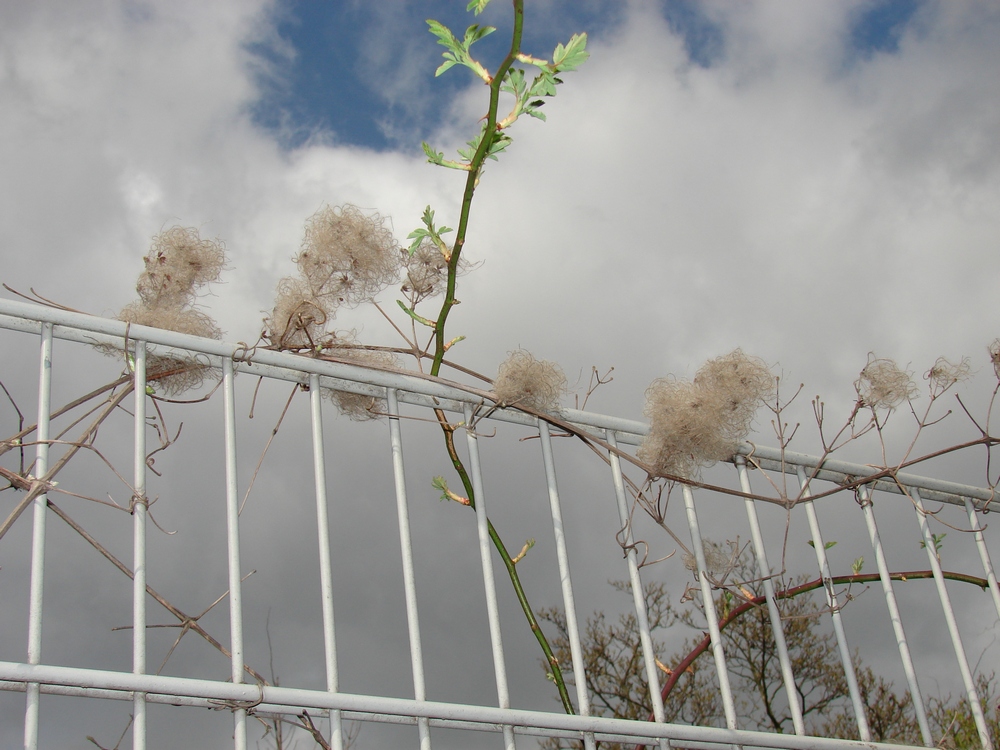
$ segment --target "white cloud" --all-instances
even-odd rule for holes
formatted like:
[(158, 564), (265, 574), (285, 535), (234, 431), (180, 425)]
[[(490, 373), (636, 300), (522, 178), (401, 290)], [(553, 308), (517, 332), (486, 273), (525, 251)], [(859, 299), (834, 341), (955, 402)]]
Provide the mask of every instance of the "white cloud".
[[(466, 252), (485, 266), (465, 279), (464, 305), (453, 316), (472, 364), (489, 371), (515, 346), (539, 347), (538, 356), (559, 358), (570, 374), (612, 364), (618, 368), (617, 395), (608, 405), (637, 414), (644, 384), (664, 373), (691, 374), (704, 359), (741, 345), (823, 392), (844, 391), (871, 349), (924, 368), (939, 354), (979, 356), (993, 334), (990, 283), (997, 275), (999, 158), (994, 147), (1000, 107), (989, 86), (998, 61), (996, 10), (989, 4), (927, 4), (900, 39), (898, 52), (844, 60), (854, 5), (708, 4), (705, 9), (723, 31), (723, 50), (710, 69), (688, 63), (683, 43), (650, 5), (631, 5), (627, 21), (592, 47), (593, 57), (546, 107), (549, 123), (519, 122), (511, 151), (483, 177)], [(349, 201), (391, 215), (402, 239), (429, 202), (454, 226), (463, 175), (433, 168), (410, 156), (314, 142), (289, 153), (249, 120), (263, 62), (246, 51), (248, 41), (273, 39), (273, 7), (262, 2), (174, 5), (36, 4), (31, 11), (6, 8), (0, 134), (5, 167), (0, 189), (6, 207), (0, 226), (8, 257), (3, 279), (21, 290), (33, 285), (70, 305), (107, 313), (127, 302), (149, 235), (178, 222), (227, 240), (233, 266), (209, 303), (232, 338), (253, 337), (278, 277), (289, 273), (304, 219), (322, 205)], [(455, 147), (469, 136), (485, 106), (482, 87), (472, 83), (434, 144)], [(367, 335), (381, 335), (375, 318), (361, 318)]]
[[(545, 108), (550, 121), (518, 123), (510, 153), (488, 167), (479, 191), (466, 252), (481, 267), (464, 279), (451, 329), (470, 338), (453, 351), (488, 373), (518, 345), (561, 363), (572, 381), (592, 365), (616, 367), (616, 380), (595, 399), (594, 408), (638, 416), (645, 385), (668, 372), (690, 377), (703, 361), (738, 346), (779, 364), (793, 382), (846, 399), (870, 349), (924, 371), (938, 355), (971, 355), (985, 369), (984, 346), (998, 334), (994, 299), (1000, 271), (1000, 160), (996, 149), (1000, 104), (995, 94), (1000, 14), (991, 3), (928, 3), (901, 39), (898, 52), (845, 61), (847, 29), (856, 4), (749, 3), (707, 6), (724, 31), (724, 52), (710, 69), (688, 63), (682, 42), (648, 5), (634, 4), (627, 22), (592, 48), (593, 57)], [(315, 142), (289, 153), (251, 122), (249, 111), (259, 93), (246, 41), (268, 37), (268, 2), (17, 3), (0, 6), (0, 163), (2, 281), (96, 313), (112, 312), (128, 302), (150, 235), (177, 222), (227, 240), (233, 269), (207, 302), (232, 340), (254, 338), (278, 277), (291, 273), (304, 219), (325, 203), (351, 202), (390, 215), (401, 240), (429, 202), (451, 227), (456, 221), (463, 174), (429, 167), (413, 156)], [(483, 86), (473, 85), (454, 106), (460, 127), (443, 127), (434, 145), (461, 144), (485, 107)], [(376, 315), (361, 316), (362, 334), (386, 338)]]
[[(780, 365), (791, 380), (850, 398), (850, 384), (871, 350), (924, 370), (938, 355), (983, 357), (983, 345), (994, 337), (991, 291), (998, 272), (1000, 162), (995, 145), (1000, 106), (990, 87), (1000, 52), (995, 42), (999, 14), (990, 3), (926, 3), (900, 38), (898, 52), (849, 57), (848, 28), (860, 4), (757, 3), (705, 5), (724, 35), (720, 55), (709, 69), (689, 63), (683, 42), (649, 4), (633, 4), (625, 22), (591, 45), (593, 57), (546, 107), (550, 122), (518, 122), (511, 152), (489, 166), (479, 191), (466, 253), (484, 266), (465, 278), (453, 324), (471, 365), (489, 371), (519, 344), (561, 362), (571, 377), (593, 365), (618, 367), (609, 407), (638, 415), (644, 384), (665, 373), (689, 375), (706, 359), (739, 345)], [(21, 290), (31, 286), (72, 306), (108, 313), (125, 304), (150, 235), (177, 222), (227, 240), (232, 267), (208, 304), (232, 339), (252, 337), (300, 241), (302, 221), (322, 205), (352, 202), (391, 216), (400, 239), (416, 224), (426, 203), (454, 227), (464, 175), (423, 165), (413, 154), (375, 153), (321, 139), (288, 153), (249, 119), (263, 62), (246, 51), (248, 41), (273, 39), (274, 8), (261, 2), (171, 5), (45, 4), (4, 10), (1, 135), (4, 164), (0, 234), (7, 250), (4, 280)], [(474, 83), (453, 105), (453, 121), (431, 140), (441, 148), (469, 138), (485, 105), (483, 86)], [(358, 315), (365, 336), (389, 336), (375, 316)]]

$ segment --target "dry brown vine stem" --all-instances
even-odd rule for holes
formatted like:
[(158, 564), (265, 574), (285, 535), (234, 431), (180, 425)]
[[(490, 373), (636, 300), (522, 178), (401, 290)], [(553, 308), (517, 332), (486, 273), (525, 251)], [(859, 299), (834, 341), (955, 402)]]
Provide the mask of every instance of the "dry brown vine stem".
[[(238, 515), (241, 515), (258, 476), (261, 467), (268, 451), (279, 430), (294, 397), (300, 389), (300, 384), (295, 384), (275, 425), (261, 454), (250, 481), (247, 490), (238, 510)], [(255, 390), (254, 401), (256, 401), (256, 392)], [(251, 406), (251, 418), (253, 408)], [(259, 388), (260, 382), (257, 383)]]
[(129, 383), (122, 391), (108, 401), (105, 407), (98, 416), (86, 429), (79, 439), (48, 469), (43, 477), (33, 479), (30, 488), (24, 497), (0, 526), (0, 540), (7, 532), (20, 516), (35, 499), (49, 490), (52, 485), (52, 481), (80, 449), (84, 445), (88, 444), (103, 422), (133, 390), (133, 386)]
[(91, 736), (86, 737), (87, 740), (102, 750), (118, 750), (128, 731), (134, 721), (134, 715), (130, 713), (129, 719), (118, 740), (112, 748), (105, 748), (97, 742), (95, 738)]
[[(182, 626), (197, 633), (227, 658), (231, 659), (231, 652), (220, 642), (213, 637), (197, 622), (197, 618), (193, 618), (172, 604), (164, 597), (147, 584), (145, 592), (179, 620)], [(134, 579), (134, 572), (109, 551), (64, 511), (49, 499), (46, 504), (51, 510), (110, 562), (130, 579)], [(244, 671), (260, 684), (268, 684), (262, 675), (244, 663)]]
[[(102, 386), (68, 403), (50, 414), (50, 419), (55, 419), (88, 401), (106, 392), (111, 391), (120, 386), (128, 384), (132, 381), (131, 375), (125, 375), (118, 379)], [(20, 440), (37, 430), (37, 424), (31, 424), (0, 443), (0, 457), (12, 449), (20, 446)]]

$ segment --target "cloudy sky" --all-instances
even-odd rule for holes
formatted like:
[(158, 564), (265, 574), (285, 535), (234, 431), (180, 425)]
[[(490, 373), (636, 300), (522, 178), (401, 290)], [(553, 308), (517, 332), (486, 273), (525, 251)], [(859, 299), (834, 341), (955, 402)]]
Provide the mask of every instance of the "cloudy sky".
[[(791, 383), (845, 405), (869, 352), (894, 358), (919, 376), (939, 357), (971, 356), (974, 368), (992, 378), (985, 346), (998, 335), (995, 292), (1000, 273), (1000, 91), (1000, 7), (989, 1), (853, 0), (835, 3), (527, 0), (525, 50), (544, 57), (576, 31), (588, 31), (591, 58), (544, 108), (549, 120), (518, 122), (510, 151), (482, 177), (465, 252), (479, 266), (463, 280), (451, 329), (469, 337), (455, 357), (489, 374), (517, 346), (562, 364), (572, 384), (583, 384), (592, 365), (615, 368), (615, 382), (595, 396), (595, 409), (640, 418), (646, 384), (667, 373), (689, 378), (706, 359), (739, 347), (766, 360)], [(462, 29), (465, 1), (393, 2), (40, 0), (0, 5), (0, 237), (2, 282), (91, 313), (112, 315), (129, 302), (152, 234), (179, 223), (226, 242), (230, 263), (222, 282), (202, 301), (233, 341), (255, 339), (279, 278), (292, 273), (306, 218), (323, 206), (350, 203), (389, 217), (401, 242), (430, 204), (450, 227), (457, 222), (463, 175), (425, 164), (421, 139), (448, 153), (472, 136), (485, 109), (486, 90), (460, 67), (434, 79), (441, 50), (426, 30), (426, 17)], [(481, 20), (501, 29), (476, 48), (489, 69), (504, 55), (509, 7), (496, 0)], [(368, 312), (344, 321), (370, 342), (393, 343), (391, 330)]]

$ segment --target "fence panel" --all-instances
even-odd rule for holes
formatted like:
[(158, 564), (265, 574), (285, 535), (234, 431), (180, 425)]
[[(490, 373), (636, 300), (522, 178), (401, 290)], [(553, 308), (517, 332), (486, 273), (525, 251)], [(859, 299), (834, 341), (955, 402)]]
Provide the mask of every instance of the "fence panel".
[[(966, 697), (983, 748), (992, 745), (968, 641), (980, 648), (985, 622), (1000, 617), (1000, 592), (992, 566), (990, 533), (980, 517), (993, 498), (990, 490), (900, 472), (857, 483), (871, 467), (753, 445), (712, 473), (713, 483), (729, 482), (732, 493), (687, 484), (654, 522), (643, 516), (622, 465), (647, 432), (643, 423), (568, 408), (548, 420), (514, 409), (495, 408), (483, 391), (429, 378), (214, 341), (0, 299), (0, 321), (7, 356), (0, 375), (10, 399), (3, 420), (3, 478), (0, 536), (0, 740), (53, 748), (101, 732), (93, 743), (110, 746), (127, 733), (134, 748), (191, 744), (275, 747), (308, 740), (329, 746), (530, 747), (547, 737), (597, 746), (832, 748), (874, 747), (854, 650), (905, 681), (924, 745), (934, 746), (925, 699), (945, 679)], [(662, 689), (673, 678), (641, 586), (655, 580), (701, 602), (722, 713), (708, 726), (694, 726), (666, 713)], [(814, 737), (785, 633), (784, 602), (800, 575), (816, 580), (823, 626), (835, 638), (859, 741)], [(611, 607), (603, 579), (627, 580), (638, 644), (636, 668), (645, 678), (650, 721), (611, 718), (586, 689), (588, 614)], [(746, 726), (746, 708), (756, 697), (736, 688), (722, 627), (751, 606), (772, 635), (788, 734)], [(566, 691), (576, 713), (566, 714), (537, 662), (540, 652), (521, 610), (560, 607), (575, 689)], [(425, 499), (440, 462), (440, 418), (453, 425), (475, 488), (475, 514)], [(148, 368), (162, 359), (197, 362), (220, 374), (221, 385), (205, 403), (171, 404)], [(981, 565), (987, 595), (975, 600), (943, 571), (931, 517), (959, 529), (949, 559)], [(336, 418), (322, 396), (331, 389), (380, 403), (388, 418), (368, 426)], [(858, 570), (847, 584), (835, 539), (872, 556), (883, 596), (859, 596)], [(710, 541), (743, 539), (753, 553), (755, 581), (729, 580)], [(523, 528), (538, 531), (516, 563), (527, 583), (513, 594), (493, 543), (502, 525), (514, 554)], [(926, 553), (928, 581), (903, 583), (917, 545), (899, 551), (899, 527), (912, 512)], [(650, 528), (676, 534), (677, 546), (691, 548), (687, 573), (674, 560), (650, 565)], [(765, 502), (760, 486), (785, 475), (802, 490), (795, 507)], [(116, 384), (76, 407), (71, 400), (103, 380)], [(699, 633), (677, 626), (665, 634), (674, 641)], [(946, 629), (953, 650), (936, 648)], [(115, 633), (131, 632), (128, 649)]]

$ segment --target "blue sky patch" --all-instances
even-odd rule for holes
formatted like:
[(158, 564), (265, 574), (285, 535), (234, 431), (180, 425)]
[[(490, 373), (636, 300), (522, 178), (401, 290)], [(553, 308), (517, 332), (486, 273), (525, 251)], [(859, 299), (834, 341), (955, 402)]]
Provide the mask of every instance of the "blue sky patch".
[[(271, 74), (261, 77), (264, 95), (253, 111), (254, 122), (277, 134), (286, 147), (296, 147), (313, 137), (380, 150), (404, 147), (419, 150), (419, 142), (447, 119), (454, 95), (474, 80), (469, 72), (456, 67), (435, 80), (434, 72), (441, 61), (442, 49), (427, 30), (425, 20), (434, 17), (460, 36), (469, 24), (494, 25), (499, 31), (477, 43), (475, 53), (488, 69), (494, 69), (508, 51), (511, 17), (509, 3), (493, 2), (479, 18), (465, 11), (465, 2), (442, 0), (378, 3), (283, 0), (276, 11), (276, 31), (294, 55), (290, 57), (283, 48), (257, 44), (250, 50), (264, 60)], [(586, 0), (558, 0), (538, 9), (527, 8), (522, 50), (548, 58), (557, 43), (566, 41), (576, 32), (587, 31), (592, 38), (616, 27), (625, 7)]]
[[(250, 50), (264, 62), (269, 73), (260, 75), (263, 95), (252, 111), (254, 122), (275, 134), (286, 148), (295, 148), (313, 138), (377, 150), (404, 149), (419, 150), (419, 144), (449, 118), (451, 103), (458, 92), (474, 82), (469, 71), (456, 67), (435, 80), (434, 72), (441, 61), (442, 50), (426, 27), (426, 18), (438, 19), (459, 36), (470, 23), (494, 25), (499, 31), (477, 43), (475, 53), (488, 69), (494, 69), (508, 49), (511, 18), (509, 2), (493, 2), (479, 18), (465, 11), (465, 0), (396, 0), (392, 2), (281, 0), (274, 13), (279, 45), (252, 45)], [(627, 11), (627, 4), (587, 0), (555, 0), (527, 9), (523, 50), (548, 57), (556, 44), (568, 40), (573, 33), (586, 30), (593, 41), (616, 31)], [(895, 52), (901, 35), (922, 2), (918, 0), (872, 0), (852, 17), (847, 53), (849, 58), (866, 59), (876, 52)], [(705, 12), (698, 0), (661, 0), (661, 13), (674, 33), (683, 38), (687, 54), (694, 64), (708, 68), (724, 55), (724, 31)]]
[(852, 21), (850, 33), (850, 43), (851, 51), (864, 57), (869, 57), (876, 52), (891, 53), (897, 52), (900, 37), (908, 24), (922, 4), (921, 0), (876, 0), (861, 8)]

